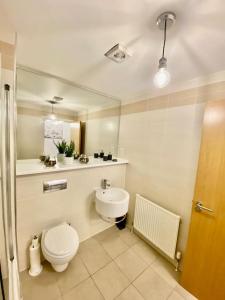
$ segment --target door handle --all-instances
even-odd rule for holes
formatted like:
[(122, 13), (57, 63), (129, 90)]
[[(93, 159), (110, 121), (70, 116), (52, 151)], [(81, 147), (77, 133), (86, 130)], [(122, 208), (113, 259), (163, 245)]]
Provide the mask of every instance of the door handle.
[(213, 210), (204, 206), (203, 205), (200, 201), (197, 201), (195, 205), (195, 208), (196, 212), (203, 212), (201, 211), (213, 212)]

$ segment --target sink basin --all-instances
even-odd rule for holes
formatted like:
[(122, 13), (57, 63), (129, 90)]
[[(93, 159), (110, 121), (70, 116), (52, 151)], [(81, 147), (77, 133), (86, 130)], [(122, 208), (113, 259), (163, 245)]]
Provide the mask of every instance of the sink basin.
[(96, 192), (96, 209), (98, 213), (102, 216), (110, 218), (115, 218), (124, 216), (128, 211), (129, 201), (129, 193), (123, 189), (119, 188), (116, 188), (112, 187), (114, 188), (102, 189), (98, 189)]

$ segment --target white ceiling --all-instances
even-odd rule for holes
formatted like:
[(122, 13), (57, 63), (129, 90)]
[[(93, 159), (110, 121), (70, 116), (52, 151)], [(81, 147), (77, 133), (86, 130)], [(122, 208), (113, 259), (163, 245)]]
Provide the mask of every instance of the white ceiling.
[[(124, 100), (141, 98), (156, 92), (152, 80), (161, 54), (162, 34), (155, 26), (156, 17), (163, 11), (172, 10), (177, 14), (177, 23), (168, 33), (168, 42), (166, 48), (166, 55), (168, 59), (168, 66), (172, 77), (171, 88), (197, 77), (203, 77), (225, 69), (225, 0), (219, 0), (92, 0), (0, 0), (4, 10), (4, 16), (18, 33), (18, 63), (53, 74)], [(104, 53), (118, 42), (127, 47), (134, 55), (122, 64), (117, 64), (104, 57)]]
[(59, 110), (67, 110), (79, 113), (90, 111), (95, 111), (100, 109), (104, 109), (120, 105), (120, 101), (109, 98), (72, 85), (65, 81), (58, 80), (57, 78), (52, 77), (45, 74), (37, 73), (29, 70), (17, 69), (17, 97), (18, 105), (26, 107), (33, 106), (52, 107), (46, 100), (52, 100), (54, 96), (62, 97), (63, 101), (59, 105), (55, 105), (55, 108)]

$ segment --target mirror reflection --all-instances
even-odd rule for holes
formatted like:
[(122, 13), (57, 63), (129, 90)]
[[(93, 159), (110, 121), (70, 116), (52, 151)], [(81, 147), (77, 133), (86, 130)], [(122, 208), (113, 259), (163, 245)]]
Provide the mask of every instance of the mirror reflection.
[[(98, 153), (102, 150), (107, 154), (117, 155), (120, 108), (120, 101), (83, 88), (63, 79), (23, 67), (17, 67), (17, 91), (16, 95), (17, 105), (17, 160), (32, 159), (37, 159), (41, 156), (45, 156), (58, 157), (59, 161), (61, 152), (68, 154), (72, 153), (76, 155), (85, 154), (92, 157), (96, 152)], [(74, 150), (70, 148), (72, 141), (73, 146)]]

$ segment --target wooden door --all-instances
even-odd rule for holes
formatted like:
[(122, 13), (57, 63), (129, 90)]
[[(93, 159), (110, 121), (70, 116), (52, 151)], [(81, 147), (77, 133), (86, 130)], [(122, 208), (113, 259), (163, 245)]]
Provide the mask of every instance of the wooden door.
[[(202, 138), (197, 176), (192, 210), (192, 214), (188, 242), (184, 260), (184, 266), (181, 279), (181, 284), (200, 300), (225, 300), (225, 100), (223, 101), (213, 101), (208, 103), (205, 111)], [(196, 211), (196, 204), (199, 200), (206, 208), (212, 209), (212, 212), (205, 210)]]

